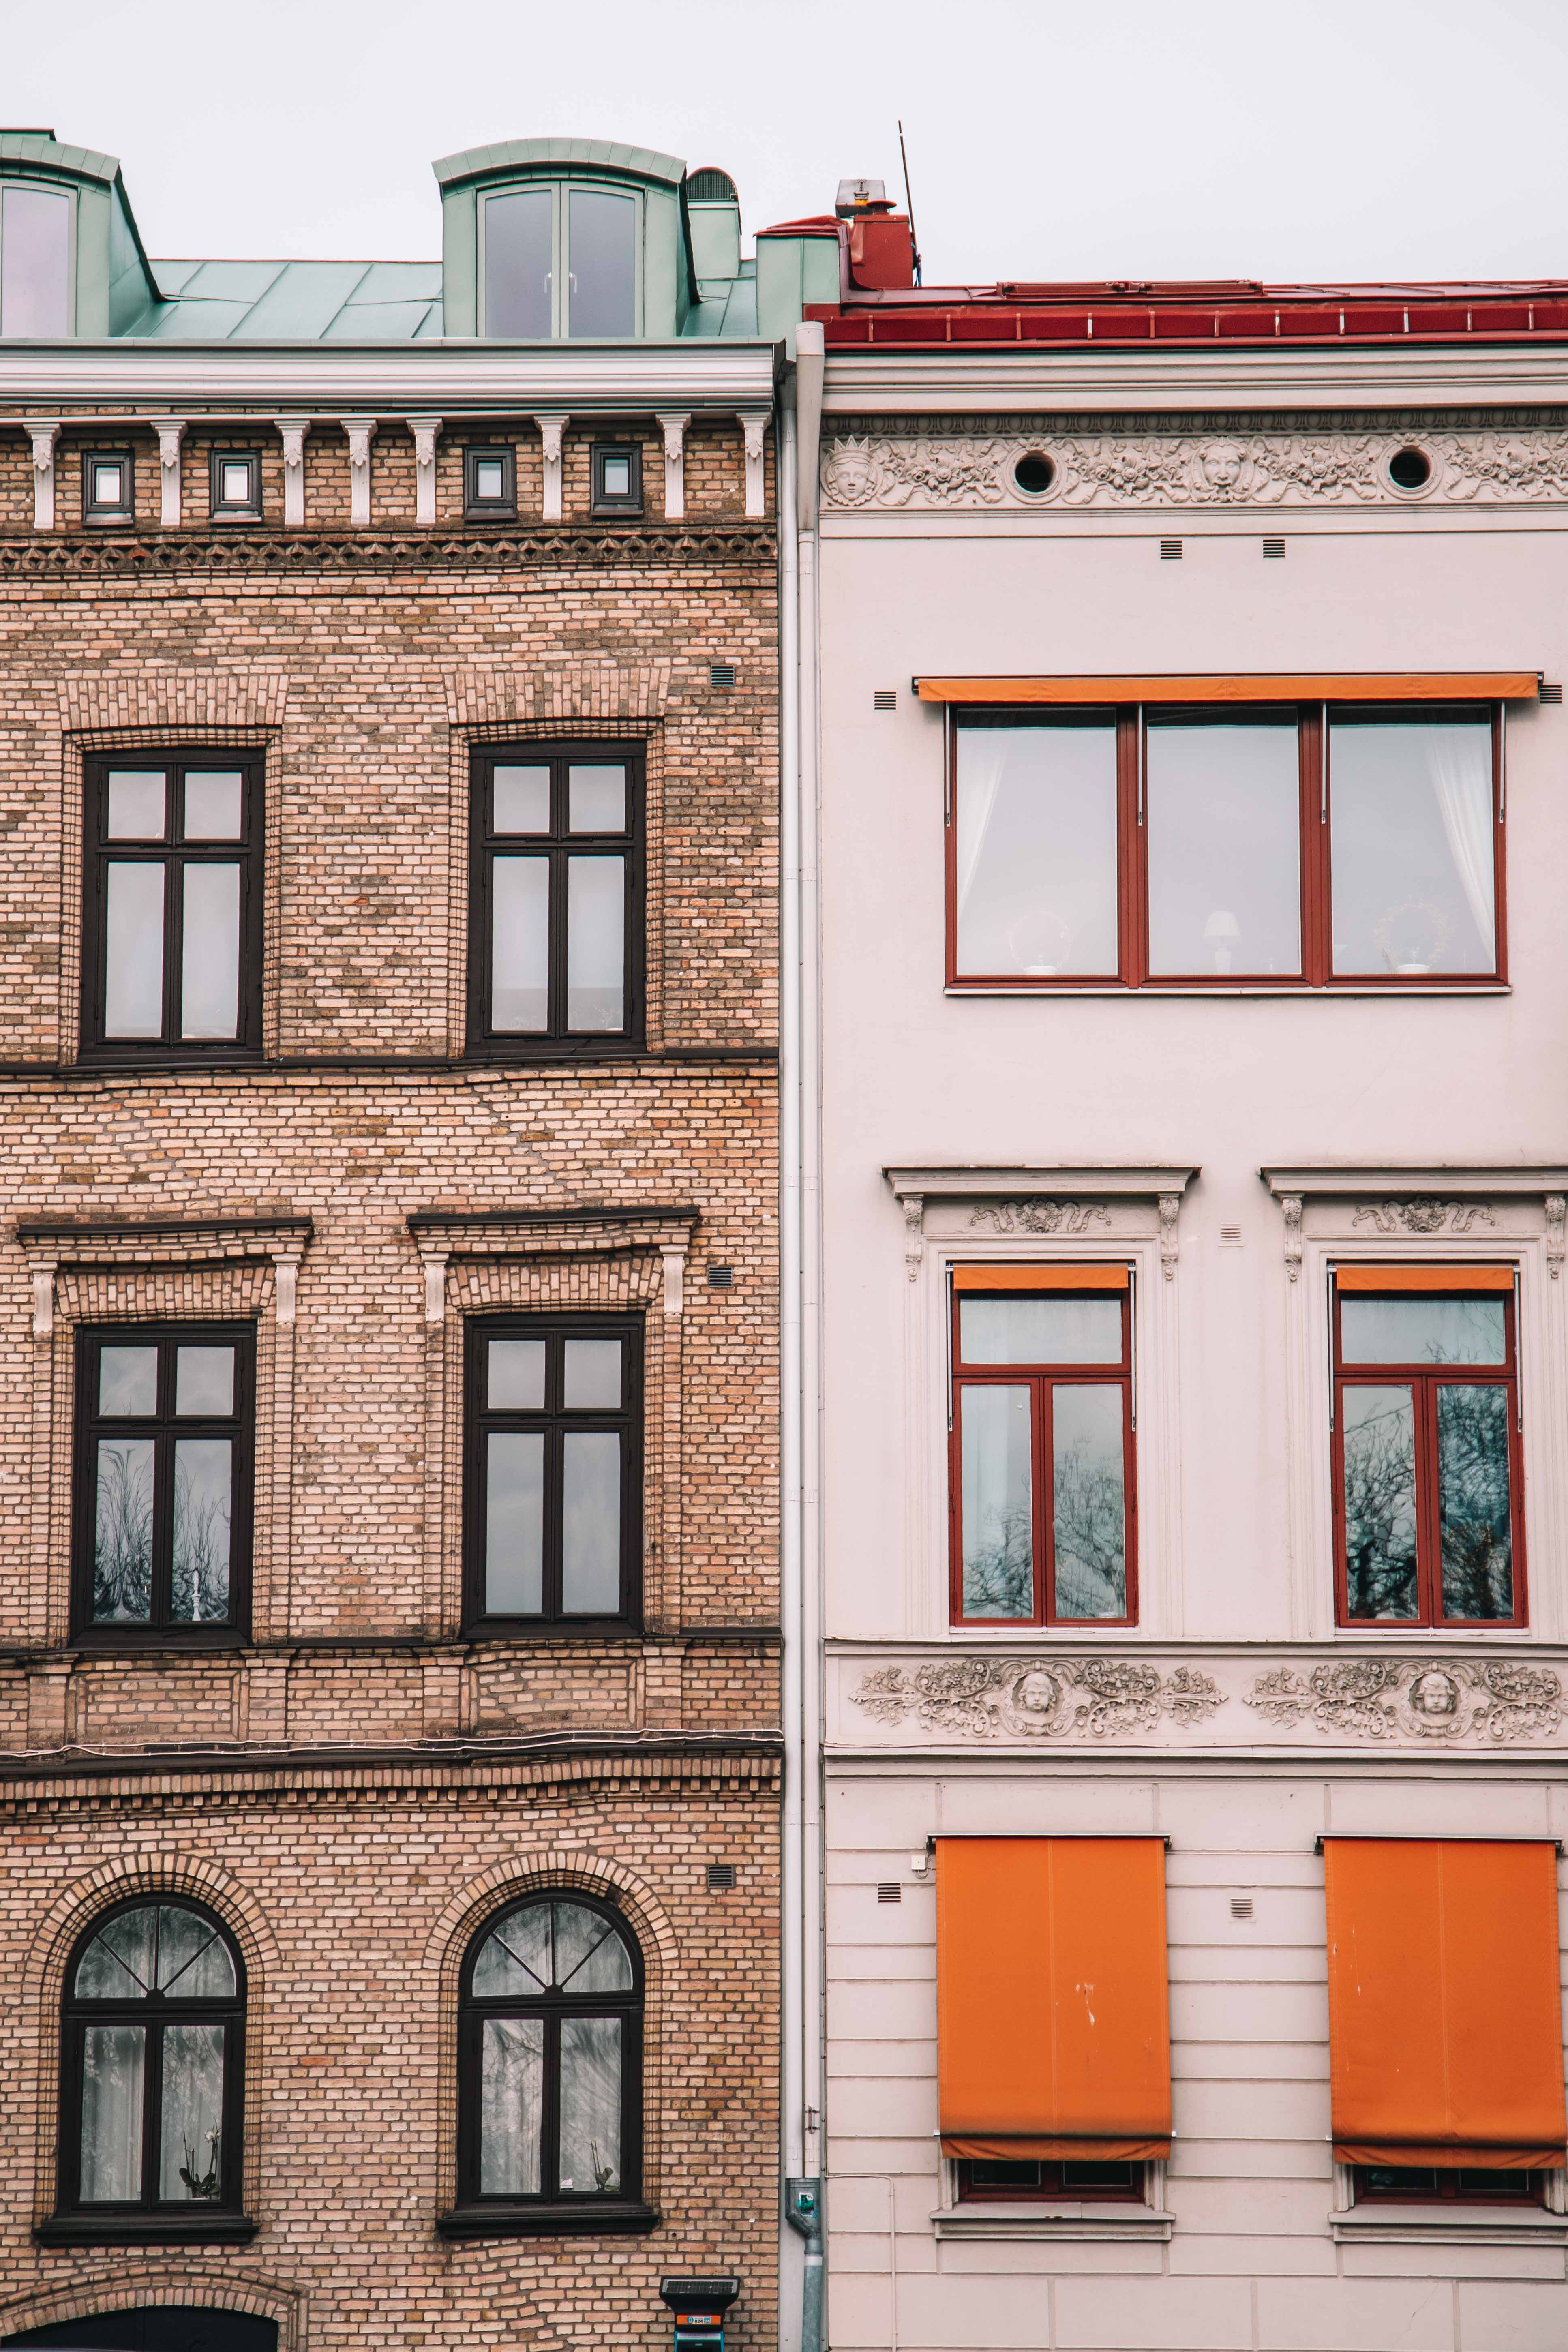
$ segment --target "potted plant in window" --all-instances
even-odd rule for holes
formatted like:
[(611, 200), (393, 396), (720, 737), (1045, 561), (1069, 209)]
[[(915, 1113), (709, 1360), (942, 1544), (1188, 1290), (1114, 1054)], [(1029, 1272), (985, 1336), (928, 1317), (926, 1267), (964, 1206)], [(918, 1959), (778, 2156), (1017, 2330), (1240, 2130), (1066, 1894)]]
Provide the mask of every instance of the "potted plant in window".
[(1430, 899), (1400, 903), (1388, 908), (1374, 927), (1373, 938), (1394, 976), (1425, 976), (1439, 964), (1452, 926), (1446, 909)]

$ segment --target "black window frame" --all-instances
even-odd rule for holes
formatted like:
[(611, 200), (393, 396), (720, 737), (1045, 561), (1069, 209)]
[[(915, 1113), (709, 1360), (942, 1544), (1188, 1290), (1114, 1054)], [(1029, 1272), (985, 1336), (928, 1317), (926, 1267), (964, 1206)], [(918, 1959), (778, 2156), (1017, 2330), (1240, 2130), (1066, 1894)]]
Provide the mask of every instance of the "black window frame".
[[(648, 2230), (658, 2214), (644, 2203), (644, 2063), (647, 1979), (640, 1939), (616, 1899), (574, 1887), (536, 1888), (485, 1918), (465, 1952), (458, 1989), (457, 2199), (455, 2212), (442, 2217), (442, 2233), (453, 2236), (529, 2232), (599, 2234)], [(473, 1970), (489, 1938), (513, 1916), (545, 1903), (561, 1903), (595, 1913), (618, 1935), (630, 1961), (633, 1986), (624, 1993), (474, 1996)], [(534, 2196), (485, 2194), (479, 2189), (483, 2023), (495, 2015), (542, 2015), (546, 2019), (540, 2193)], [(617, 2016), (622, 2020), (621, 2181), (618, 2192), (562, 2191), (559, 2186), (559, 2029), (561, 2018), (571, 2015)]]
[[(222, 747), (93, 754), (85, 761), (83, 803), (82, 966), (79, 1055), (83, 1061), (147, 1064), (252, 1060), (260, 1058), (263, 941), (264, 756), (258, 751)], [(182, 1039), (178, 1034), (184, 867), (196, 862), (241, 866), (237, 1034), (234, 1039)], [(113, 863), (161, 863), (166, 869), (163, 930), (163, 1031), (158, 1038), (110, 1038), (105, 1033), (108, 870)], [(240, 839), (184, 844), (179, 830), (184, 780), (188, 772), (240, 772), (243, 821)], [(110, 772), (163, 772), (167, 782), (164, 832), (160, 839), (110, 841), (107, 831)]]
[[(1141, 2204), (1147, 2203), (1147, 2170), (1142, 2160), (1131, 2160), (1102, 2164), (1058, 2159), (984, 2160), (963, 2158), (957, 2160), (956, 2196), (958, 2203), (1019, 2201), (1047, 2203), (1109, 2202)], [(975, 2173), (988, 2169), (1036, 2176), (1033, 2180), (978, 2181)], [(1115, 2181), (1071, 2181), (1069, 2174), (1116, 2172)]]
[[(631, 440), (592, 443), (590, 454), (591, 472), (591, 514), (596, 518), (640, 518), (644, 510), (644, 500), (641, 443)], [(630, 487), (626, 493), (610, 492), (605, 486), (605, 461), (612, 456), (630, 458)]]
[[(646, 1012), (646, 744), (588, 738), (577, 742), (552, 740), (477, 746), (470, 751), (468, 1053), (473, 1057), (561, 1060), (625, 1057), (644, 1048)], [(570, 1031), (566, 1026), (568, 857), (597, 852), (623, 856), (626, 874), (622, 1027), (614, 1031)], [(494, 860), (499, 856), (535, 855), (550, 861), (547, 1027), (532, 1032), (497, 1031), (491, 1024), (491, 955)], [(567, 828), (568, 772), (573, 766), (617, 765), (626, 770), (626, 824), (617, 834), (571, 833)], [(498, 834), (493, 824), (495, 769), (516, 765), (550, 767), (551, 824), (547, 835)]]
[[(467, 521), (515, 520), (518, 513), (516, 478), (516, 447), (510, 442), (467, 446), (463, 452), (464, 474), (464, 517)], [(503, 488), (500, 497), (493, 499), (481, 496), (477, 488), (478, 467), (480, 460), (502, 461)]]
[[(248, 1318), (222, 1320), (93, 1322), (79, 1325), (75, 1335), (70, 1601), (72, 1640), (84, 1647), (199, 1649), (239, 1645), (249, 1634), (255, 1493), (256, 1321)], [(235, 1446), (230, 1539), (228, 1615), (222, 1621), (174, 1621), (168, 1613), (173, 1557), (172, 1487), (174, 1443), (181, 1435), (217, 1434), (232, 1438)], [(92, 1614), (96, 1538), (96, 1439), (119, 1430), (154, 1439), (154, 1472), (152, 1606), (146, 1622), (97, 1621)], [(96, 1406), (99, 1357), (103, 1346), (155, 1345), (159, 1349), (157, 1413), (145, 1419), (102, 1415)], [(174, 1415), (174, 1349), (201, 1345), (232, 1346), (236, 1349), (235, 1412), (229, 1416)]]
[[(474, 1315), (464, 1319), (463, 1622), (466, 1633), (532, 1638), (638, 1632), (641, 1628), (644, 1475), (644, 1317), (636, 1313), (548, 1311)], [(561, 1604), (561, 1440), (566, 1432), (611, 1429), (622, 1433), (620, 1609), (613, 1614), (565, 1613)], [(544, 1558), (541, 1612), (534, 1615), (491, 1613), (486, 1606), (486, 1440), (490, 1431), (545, 1432)], [(567, 1409), (560, 1403), (563, 1341), (612, 1338), (622, 1341), (623, 1388), (621, 1406)], [(486, 1401), (487, 1344), (495, 1339), (543, 1339), (546, 1343), (546, 1403), (540, 1409), (490, 1408)]]
[[(97, 1912), (72, 1948), (62, 1990), (55, 2214), (37, 2234), (103, 2241), (192, 2237), (248, 2237), (255, 2232), (243, 2212), (245, 2065), (248, 1990), (243, 1955), (232, 1932), (209, 1906), (181, 1893), (142, 1892)], [(171, 1998), (155, 1991), (138, 1997), (94, 1999), (75, 1994), (76, 1973), (89, 1948), (114, 1917), (142, 1909), (178, 1909), (197, 1916), (221, 1939), (235, 1971), (235, 1993), (211, 1999)], [(219, 2021), (226, 2025), (224, 2095), (218, 2195), (211, 2199), (168, 2200), (157, 2198), (163, 2032), (170, 2023)], [(80, 2196), (81, 2101), (86, 2028), (91, 2023), (138, 2022), (145, 2027), (142, 2194), (136, 2201), (83, 2201)]]
[[(258, 521), (263, 520), (261, 453), (258, 448), (244, 446), (214, 446), (209, 452), (209, 520), (215, 523)], [(247, 494), (244, 502), (230, 500), (222, 495), (222, 467), (243, 460), (247, 467)]]
[[(83, 523), (100, 524), (134, 521), (135, 515), (135, 480), (134, 454), (128, 447), (89, 447), (82, 451), (81, 510)], [(95, 467), (107, 462), (117, 463), (122, 467), (123, 498), (117, 503), (102, 504), (96, 498)]]
[[(1539, 2168), (1498, 2170), (1478, 2168), (1383, 2168), (1357, 2165), (1352, 2173), (1352, 2199), (1355, 2205), (1430, 2204), (1442, 2202), (1485, 2207), (1500, 2205), (1539, 2207), (1545, 2203), (1545, 2173)], [(1375, 2186), (1378, 2173), (1404, 2174), (1404, 2179), (1385, 2186)]]

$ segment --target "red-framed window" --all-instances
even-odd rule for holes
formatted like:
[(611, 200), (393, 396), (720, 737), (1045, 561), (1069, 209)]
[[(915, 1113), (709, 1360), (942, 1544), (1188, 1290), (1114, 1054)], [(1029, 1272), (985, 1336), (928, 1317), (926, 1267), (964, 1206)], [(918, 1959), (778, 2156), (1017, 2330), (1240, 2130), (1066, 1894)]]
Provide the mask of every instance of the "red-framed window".
[(1502, 706), (1481, 703), (970, 708), (954, 712), (950, 729), (947, 844), (947, 985), (959, 988), (1210, 987), (1413, 988), (1496, 984), (1506, 980)]
[(1142, 2202), (1146, 2200), (1145, 2166), (1140, 2161), (1101, 2162), (1040, 2159), (1022, 2160), (961, 2159), (958, 2164), (957, 2201), (1102, 2201)]
[(951, 1610), (953, 1623), (1131, 1623), (1136, 1621), (1135, 1405), (1131, 1277), (1126, 1265), (1032, 1267), (990, 1265), (954, 1268), (951, 1301), (952, 1398), (950, 1454)]
[(1511, 1267), (1346, 1266), (1336, 1269), (1331, 1295), (1333, 1360), (1333, 1473), (1340, 1623), (1352, 1626), (1470, 1625), (1519, 1626), (1527, 1621), (1516, 1278)]

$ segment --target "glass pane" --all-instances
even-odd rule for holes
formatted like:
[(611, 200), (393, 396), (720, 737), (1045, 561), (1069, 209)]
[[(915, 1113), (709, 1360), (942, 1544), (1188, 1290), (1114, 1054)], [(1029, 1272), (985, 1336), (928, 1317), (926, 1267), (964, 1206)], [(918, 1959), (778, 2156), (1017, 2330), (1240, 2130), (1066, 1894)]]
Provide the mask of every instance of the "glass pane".
[(159, 1906), (156, 1980), (159, 1990), (175, 1991), (184, 1999), (209, 1999), (231, 1996), (237, 1990), (232, 1959), (222, 1939), (205, 1918), (178, 1906)]
[(159, 839), (164, 835), (166, 818), (166, 780), (163, 772), (112, 772), (108, 778), (108, 801), (106, 837), (110, 839)]
[(246, 504), (251, 501), (251, 470), (248, 463), (242, 461), (224, 461), (221, 466), (221, 499), (225, 504)]
[(5, 189), (0, 222), (0, 333), (7, 337), (61, 338), (69, 333), (68, 296), (70, 224), (69, 197), (45, 189), (14, 184)]
[(137, 2200), (142, 2191), (142, 2154), (146, 2029), (137, 2023), (86, 2027), (83, 2036), (83, 2072), (81, 2103), (80, 2197), (82, 2203)]
[(549, 188), (535, 188), (489, 197), (484, 207), (486, 254), (486, 334), (494, 337), (544, 339), (552, 335), (552, 194)]
[(629, 1959), (617, 1931), (604, 1916), (576, 1905), (555, 1905), (555, 1981), (561, 1989), (579, 1995), (631, 1990), (632, 1976)]
[(1053, 1444), (1054, 1606), (1058, 1617), (1077, 1619), (1120, 1618), (1126, 1614), (1124, 1413), (1121, 1385), (1056, 1385), (1052, 1391)]
[(238, 865), (192, 865), (185, 866), (184, 879), (184, 922), (182, 961), (182, 1036), (190, 1039), (232, 1039), (237, 1035), (239, 992), (240, 872)]
[(175, 1442), (171, 1614), (179, 1622), (222, 1621), (228, 1613), (230, 1559), (230, 1518), (233, 1475), (232, 1441), (226, 1438), (180, 1439)]
[(151, 1611), (151, 1563), (153, 1480), (153, 1441), (150, 1438), (100, 1441), (97, 1464), (93, 1615), (98, 1622), (145, 1622)]
[(529, 1906), (510, 1916), (488, 1939), (476, 1959), (472, 1980), (473, 1994), (478, 1998), (494, 1998), (512, 1993), (535, 1993), (547, 1989), (553, 1979), (551, 1955), (551, 1906), (546, 1903)]
[(533, 1614), (542, 1608), (543, 1433), (492, 1432), (487, 1439), (486, 1540), (486, 1611), (493, 1614)]
[(965, 975), (1115, 975), (1118, 967), (1116, 732), (1113, 721), (1025, 727), (963, 727), (957, 732), (957, 969)]
[(1440, 1363), (1502, 1365), (1506, 1360), (1505, 1302), (1500, 1296), (1472, 1297), (1439, 1295), (1380, 1297), (1352, 1295), (1341, 1297), (1341, 1360), (1347, 1363)]
[(179, 1416), (229, 1416), (234, 1412), (235, 1349), (229, 1346), (181, 1346), (176, 1349), (175, 1413)]
[(154, 1979), (156, 1906), (143, 1906), (120, 1914), (105, 1923), (79, 1962), (74, 1988), (77, 1997), (86, 1999), (127, 1999), (151, 1988)]
[(101, 1415), (116, 1417), (150, 1416), (157, 1411), (157, 1349), (153, 1346), (104, 1346), (99, 1351), (99, 1411)]
[(546, 1343), (542, 1339), (490, 1339), (487, 1344), (488, 1368), (488, 1404), (490, 1409), (542, 1410), (545, 1399)]
[(187, 774), (184, 780), (184, 837), (188, 840), (237, 840), (242, 837), (243, 776), (237, 772), (212, 772)]
[(621, 1438), (617, 1433), (567, 1433), (563, 1441), (563, 1610), (569, 1613), (615, 1613), (620, 1606), (621, 1557)]
[(568, 863), (567, 1028), (574, 1032), (619, 1031), (624, 1025), (625, 901), (625, 862), (623, 858), (573, 856)]
[(1120, 1364), (1122, 1359), (1122, 1301), (1121, 1295), (962, 1297), (960, 1303), (961, 1358), (965, 1364)]
[(492, 865), (491, 1027), (500, 1033), (541, 1032), (548, 1026), (548, 939), (549, 867), (545, 858), (497, 856)]
[(91, 500), (96, 506), (117, 507), (123, 503), (122, 483), (123, 470), (120, 461), (95, 461), (92, 467)]
[(1281, 723), (1150, 723), (1147, 739), (1146, 822), (1149, 866), (1150, 971), (1157, 974), (1296, 975), (1300, 973), (1300, 765), (1298, 729), (1294, 719)]
[(618, 2018), (593, 2019), (563, 2017), (560, 2032), (560, 2188), (563, 2193), (613, 2195), (622, 2188), (620, 2136), (622, 2022)]
[(1349, 1613), (1357, 1618), (1409, 1619), (1417, 1614), (1414, 1406), (1409, 1387), (1345, 1385), (1341, 1390), (1344, 1465), (1344, 1507)]
[(1504, 1384), (1468, 1385), (1444, 1383), (1436, 1390), (1443, 1604), (1444, 1617), (1472, 1620), (1506, 1619), (1513, 1614), (1510, 1499), (1510, 1391)]
[(1331, 725), (1331, 824), (1333, 970), (1338, 974), (1489, 973), (1495, 969), (1494, 836), (1490, 719), (1380, 721), (1335, 718)]
[(544, 2024), (542, 2019), (491, 2017), (483, 2021), (481, 2044), (479, 2187), (485, 2196), (537, 2196), (541, 2191)]
[(635, 198), (574, 187), (569, 194), (569, 243), (567, 258), (570, 293), (569, 333), (580, 337), (626, 337), (636, 333), (636, 241), (637, 210)]
[(545, 766), (497, 766), (493, 772), (493, 830), (499, 834), (544, 834), (550, 830), (550, 769)]
[(618, 1339), (567, 1340), (563, 1347), (563, 1405), (569, 1409), (619, 1407), (623, 1381), (621, 1373), (622, 1342)]
[(506, 472), (504, 459), (498, 457), (475, 459), (473, 467), (475, 495), (478, 499), (498, 501), (504, 499)]
[(569, 829), (574, 833), (618, 833), (626, 830), (626, 770), (618, 766), (572, 766), (568, 772), (569, 806)]
[(1034, 1611), (1030, 1391), (1026, 1387), (966, 1385), (961, 1390), (963, 1613), (971, 1618), (1029, 1618)]
[(159, 1038), (163, 1024), (164, 870), (161, 864), (114, 863), (107, 875), (105, 1009), (105, 1034), (111, 1038)]
[(601, 460), (603, 494), (606, 498), (625, 498), (630, 496), (632, 467), (630, 454), (605, 453)]
[(226, 2029), (220, 2021), (167, 2025), (163, 2034), (159, 2197), (169, 2200), (216, 2199), (220, 2195), (225, 2042)]

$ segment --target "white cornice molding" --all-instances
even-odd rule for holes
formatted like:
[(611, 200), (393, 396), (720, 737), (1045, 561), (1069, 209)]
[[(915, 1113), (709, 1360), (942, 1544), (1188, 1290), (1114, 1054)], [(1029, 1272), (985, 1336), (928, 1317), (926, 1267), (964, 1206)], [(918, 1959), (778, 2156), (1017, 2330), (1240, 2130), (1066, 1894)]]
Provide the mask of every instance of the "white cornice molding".
[(931, 414), (1070, 410), (1130, 411), (1264, 409), (1481, 407), (1559, 403), (1568, 394), (1568, 346), (1279, 349), (1172, 349), (1157, 345), (1150, 350), (1086, 346), (1070, 351), (969, 352), (951, 345), (918, 352), (827, 352), (823, 404), (825, 415), (879, 415), (902, 410)]
[(1146, 1199), (1180, 1196), (1201, 1171), (1197, 1167), (1159, 1167), (1143, 1164), (995, 1166), (951, 1164), (884, 1168), (882, 1172), (897, 1198), (967, 1201), (996, 1198), (1078, 1196)]
[(1331, 1161), (1292, 1167), (1263, 1167), (1259, 1177), (1275, 1197), (1356, 1199), (1364, 1196), (1479, 1198), (1495, 1197), (1534, 1197), (1568, 1191), (1568, 1166), (1540, 1166), (1435, 1163), (1373, 1166)]

